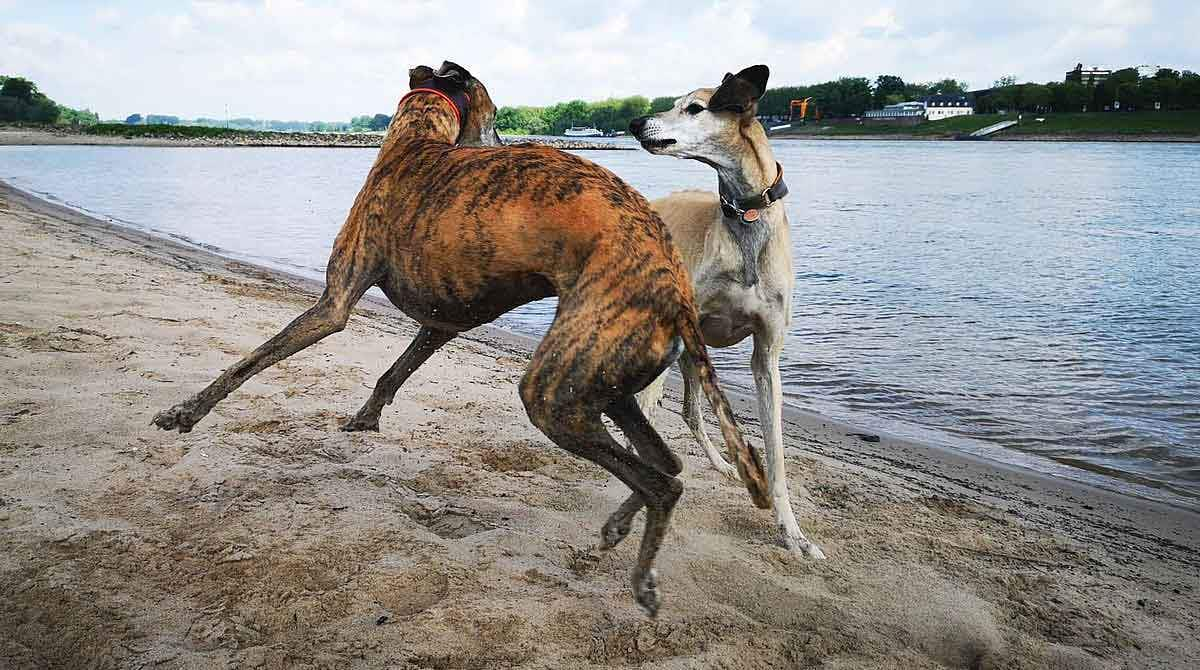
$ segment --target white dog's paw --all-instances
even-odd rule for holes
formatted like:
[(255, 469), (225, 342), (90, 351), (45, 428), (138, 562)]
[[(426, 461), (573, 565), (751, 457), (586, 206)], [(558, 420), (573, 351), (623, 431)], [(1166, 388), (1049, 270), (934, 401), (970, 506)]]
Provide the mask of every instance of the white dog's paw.
[(722, 459), (711, 462), (712, 466), (725, 478), (734, 483), (740, 483), (741, 479), (736, 466), (730, 464)]
[(789, 533), (785, 527), (779, 526), (779, 544), (793, 554), (809, 560), (822, 560), (826, 558), (824, 552), (814, 543), (810, 541), (801, 533)]

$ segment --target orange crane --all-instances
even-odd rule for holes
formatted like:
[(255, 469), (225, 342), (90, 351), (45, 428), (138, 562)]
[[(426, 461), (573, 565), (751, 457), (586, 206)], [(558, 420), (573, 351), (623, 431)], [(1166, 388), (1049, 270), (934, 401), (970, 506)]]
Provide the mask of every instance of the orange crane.
[(808, 97), (800, 100), (791, 100), (789, 106), (789, 113), (791, 120), (796, 121), (805, 122), (807, 116), (808, 108), (811, 104), (814, 109), (814, 120), (820, 120), (820, 111), (818, 105), (812, 102), (813, 97)]

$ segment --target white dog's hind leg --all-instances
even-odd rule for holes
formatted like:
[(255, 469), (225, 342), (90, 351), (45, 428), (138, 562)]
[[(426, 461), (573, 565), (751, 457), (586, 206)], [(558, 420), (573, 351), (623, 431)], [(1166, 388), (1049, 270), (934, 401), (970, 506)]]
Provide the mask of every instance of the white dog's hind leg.
[(752, 368), (756, 386), (760, 421), (764, 437), (768, 475), (775, 518), (781, 544), (791, 551), (812, 559), (824, 559), (824, 555), (819, 547), (807, 539), (799, 527), (791, 507), (782, 437), (782, 392), (779, 365), (782, 338), (755, 333), (752, 360)]
[(701, 405), (702, 388), (697, 371), (686, 354), (678, 360), (684, 383), (683, 417), (696, 439), (701, 445), (712, 465), (716, 469), (724, 476), (734, 482), (740, 481), (737, 468), (726, 461), (721, 453), (710, 440), (706, 432)]

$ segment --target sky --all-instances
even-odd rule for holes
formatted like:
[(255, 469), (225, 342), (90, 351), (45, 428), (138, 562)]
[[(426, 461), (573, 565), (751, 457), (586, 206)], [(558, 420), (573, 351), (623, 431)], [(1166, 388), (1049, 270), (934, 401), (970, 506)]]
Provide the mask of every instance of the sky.
[(945, 0), (871, 2), (649, 0), (472, 2), (468, 0), (264, 0), (122, 1), (0, 0), (0, 73), (31, 77), (48, 96), (67, 106), (91, 108), (105, 118), (122, 118), (131, 113), (297, 120), (345, 120), (361, 114), (390, 113), (407, 87), (407, 70), (414, 65), (456, 60), (484, 82), (497, 105), (541, 105), (572, 99), (592, 100), (630, 95), (678, 95), (699, 87), (716, 85), (724, 73), (760, 62), (771, 66), (771, 86), (814, 83), (838, 77), (896, 74), (911, 82), (954, 77), (980, 89), (1007, 74), (1026, 82), (1060, 80), (1077, 62), (1104, 67), (1147, 64), (1200, 71), (1200, 3), (1195, 0), (1009, 0), (1003, 4)]

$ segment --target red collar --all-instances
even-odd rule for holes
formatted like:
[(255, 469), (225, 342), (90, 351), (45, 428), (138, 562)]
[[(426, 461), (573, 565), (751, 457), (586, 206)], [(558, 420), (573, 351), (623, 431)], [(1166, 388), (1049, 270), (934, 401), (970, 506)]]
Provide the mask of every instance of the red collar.
[[(442, 91), (431, 88), (416, 88), (411, 90), (401, 98), (401, 104), (411, 96), (417, 93), (432, 93), (440, 97), (449, 104), (460, 127), (460, 133), (462, 128), (462, 117), (463, 111), (460, 107), (460, 102), (456, 101)], [(464, 92), (463, 97), (467, 97)]]

